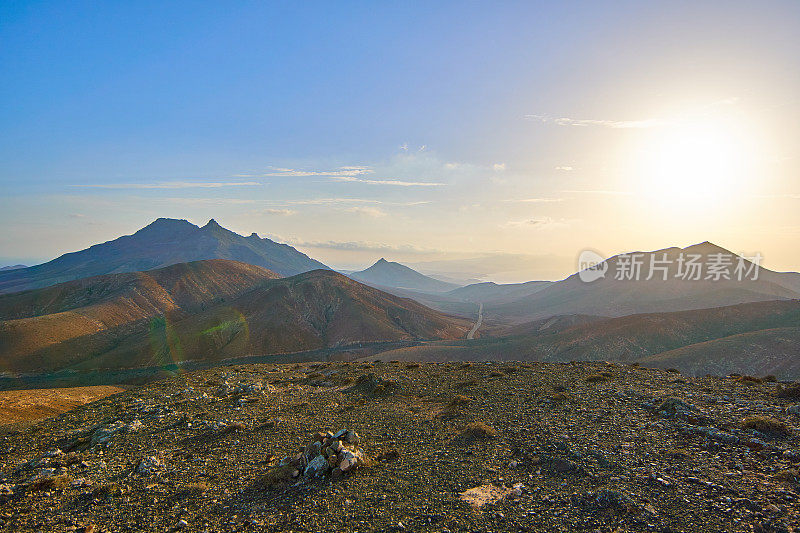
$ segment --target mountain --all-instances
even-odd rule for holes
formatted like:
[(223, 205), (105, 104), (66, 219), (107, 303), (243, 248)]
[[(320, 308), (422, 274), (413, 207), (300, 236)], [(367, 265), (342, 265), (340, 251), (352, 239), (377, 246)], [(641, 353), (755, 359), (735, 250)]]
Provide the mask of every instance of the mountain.
[(800, 375), (800, 300), (777, 300), (678, 312), (640, 314), (614, 318), (604, 318), (585, 316), (562, 316), (532, 322), (509, 329), (503, 338), (485, 338), (474, 341), (441, 342), (395, 350), (382, 354), (383, 358), (422, 360), (529, 360), (559, 362), (601, 360), (641, 364), (663, 368), (673, 367), (689, 373), (699, 375), (738, 372), (758, 375), (775, 374), (784, 379), (797, 379)]
[(229, 259), (263, 267), (284, 276), (327, 267), (287, 245), (260, 238), (254, 233), (246, 238), (222, 227), (213, 219), (201, 228), (185, 220), (160, 218), (132, 235), (126, 236), (76, 252), (66, 254), (44, 264), (0, 273), (0, 293), (7, 293), (48, 286), (63, 282), (99, 275), (150, 270), (178, 263), (210, 259)]
[[(533, 294), (508, 302), (487, 304), (484, 309), (487, 317), (514, 322), (523, 322), (557, 315), (578, 314), (614, 317), (640, 313), (674, 311), (708, 308), (750, 302), (798, 298), (800, 294), (796, 289), (798, 273), (777, 273), (762, 267), (758, 269), (757, 279), (750, 279), (752, 273), (739, 281), (733, 271), (741, 258), (721, 247), (706, 242), (685, 248), (671, 248), (650, 252), (639, 252), (617, 255), (602, 262), (597, 269), (605, 271), (605, 277), (589, 282), (583, 281), (579, 273), (547, 286)], [(720, 255), (730, 259), (729, 272), (730, 279), (706, 279), (710, 266)], [(684, 279), (679, 275), (688, 271), (686, 265), (680, 272), (679, 257), (686, 259), (695, 255), (702, 266), (701, 279)], [(617, 279), (617, 273), (631, 272), (629, 266), (637, 262), (641, 265), (641, 277), (637, 279)], [(665, 271), (654, 270), (653, 278), (648, 280), (650, 264), (656, 267), (664, 266)], [(754, 265), (742, 257), (742, 265), (746, 268)]]
[(372, 286), (413, 290), (428, 293), (442, 293), (457, 288), (457, 285), (426, 276), (400, 263), (387, 261), (383, 257), (367, 269), (351, 273), (350, 278)]
[(463, 337), (470, 328), (470, 321), (446, 316), (407, 299), (398, 298), (328, 270), (317, 270), (282, 279), (264, 268), (227, 260), (211, 260), (174, 265), (153, 271), (107, 275), (64, 283), (51, 287), (0, 296), (0, 370), (7, 372), (44, 372), (60, 370), (112, 369), (166, 365), (188, 360), (216, 361), (226, 358), (302, 351), (363, 342), (396, 341), (437, 338), (450, 339)]
[(459, 300), (480, 303), (493, 303), (497, 304), (514, 300), (531, 295), (545, 288), (554, 282), (549, 281), (530, 281), (525, 283), (499, 284), (492, 282), (485, 282), (473, 284), (462, 287), (449, 291), (446, 295)]
[(15, 270), (23, 268), (27, 268), (27, 265), (17, 264), (15, 265), (10, 265), (2, 267), (0, 267), (0, 272), (4, 271), (8, 271)]

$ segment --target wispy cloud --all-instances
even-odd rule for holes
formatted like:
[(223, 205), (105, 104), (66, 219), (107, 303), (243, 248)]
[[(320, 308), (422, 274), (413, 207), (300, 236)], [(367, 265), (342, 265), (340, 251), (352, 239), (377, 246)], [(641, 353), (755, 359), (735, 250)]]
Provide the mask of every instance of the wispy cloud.
[(84, 184), (76, 184), (71, 186), (81, 188), (114, 189), (177, 189), (200, 188), (215, 188), (230, 187), (253, 186), (263, 185), (258, 182), (249, 181), (245, 182), (215, 182), (193, 181), (173, 181), (171, 182), (143, 183)]
[(546, 230), (570, 226), (565, 220), (556, 220), (550, 217), (532, 217), (524, 219), (508, 221), (500, 227), (511, 228), (527, 228), (539, 230)]
[(289, 209), (285, 209), (267, 208), (259, 211), (260, 213), (264, 214), (282, 216), (288, 216), (296, 214), (296, 211)]
[(573, 170), (575, 169), (571, 166), (557, 166), (556, 165), (555, 170), (560, 171), (564, 171), (568, 172)]
[(339, 250), (344, 251), (357, 251), (387, 253), (422, 254), (427, 254), (438, 253), (439, 250), (424, 248), (413, 245), (397, 245), (382, 243), (378, 243), (363, 241), (302, 241), (296, 240), (275, 238), (281, 242), (287, 242), (296, 247)]
[(570, 194), (582, 194), (605, 195), (628, 196), (633, 195), (632, 191), (609, 190), (596, 190), (563, 190), (559, 192)]
[(593, 126), (620, 129), (650, 128), (664, 125), (667, 122), (656, 119), (632, 120), (610, 120), (588, 119), (579, 119), (564, 117), (552, 117), (545, 115), (531, 114), (525, 116), (526, 119), (535, 120), (545, 123), (550, 123), (562, 126), (575, 126), (582, 127)]
[(380, 209), (375, 207), (363, 206), (355, 206), (348, 208), (344, 209), (345, 212), (366, 216), (374, 218), (378, 218), (386, 216), (386, 213)]
[(419, 201), (397, 202), (387, 201), (374, 199), (352, 198), (341, 197), (339, 198), (323, 198), (304, 200), (290, 200), (284, 203), (291, 205), (331, 205), (354, 204), (376, 204), (394, 206), (416, 206), (430, 204), (432, 201)]
[(154, 202), (172, 204), (176, 204), (192, 206), (211, 206), (234, 205), (246, 205), (255, 203), (255, 200), (251, 199), (229, 198), (196, 198), (176, 197), (150, 198), (141, 197), (136, 199), (139, 202), (145, 202), (150, 203)]
[(713, 112), (718, 107), (734, 105), (739, 102), (739, 97), (728, 97), (688, 109), (671, 119), (655, 118), (650, 118), (630, 120), (586, 119), (567, 117), (555, 117), (543, 114), (526, 114), (524, 118), (550, 124), (561, 126), (590, 127), (599, 127), (617, 129), (639, 129), (659, 127), (676, 123), (697, 115), (705, 115)]
[(560, 202), (564, 201), (564, 198), (556, 197), (557, 198), (549, 197), (535, 197), (533, 198), (511, 199), (504, 200), (507, 202), (512, 202), (535, 203), (553, 203)]
[(326, 170), (312, 170), (271, 167), (269, 171), (261, 173), (238, 174), (234, 177), (243, 178), (270, 177), (329, 177), (346, 175), (347, 176), (353, 176), (367, 174), (374, 171), (368, 166), (342, 166), (334, 169)]
[(367, 179), (354, 176), (330, 176), (331, 179), (336, 181), (360, 183), (372, 185), (398, 186), (403, 187), (431, 187), (444, 186), (444, 183), (436, 182), (429, 182), (407, 181), (395, 179)]
[(493, 166), (493, 170), (499, 172), (506, 170), (506, 164), (504, 163), (495, 163)]

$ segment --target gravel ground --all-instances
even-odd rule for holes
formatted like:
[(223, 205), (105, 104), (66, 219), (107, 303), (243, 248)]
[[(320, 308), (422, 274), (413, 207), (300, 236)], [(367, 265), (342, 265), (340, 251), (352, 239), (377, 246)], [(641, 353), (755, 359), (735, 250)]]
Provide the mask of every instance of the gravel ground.
[[(521, 363), (421, 364), (378, 362), (235, 366), (198, 371), (114, 395), (28, 427), (6, 427), (0, 439), (0, 531), (558, 531), (800, 531), (798, 415), (786, 412), (798, 400), (778, 397), (779, 384), (736, 378), (688, 378), (672, 372), (602, 363), (538, 364)], [(282, 458), (295, 456), (318, 431), (357, 430), (368, 462), (336, 479), (299, 477), (282, 483), (269, 478)], [(480, 486), (487, 503), (471, 505), (461, 495)], [(763, 417), (744, 424), (746, 417)]]

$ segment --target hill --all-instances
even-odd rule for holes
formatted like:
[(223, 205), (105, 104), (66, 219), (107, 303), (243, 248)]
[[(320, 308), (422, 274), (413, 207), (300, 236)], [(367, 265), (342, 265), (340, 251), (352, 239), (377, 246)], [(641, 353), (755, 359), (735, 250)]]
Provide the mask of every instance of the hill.
[(523, 283), (499, 284), (492, 282), (487, 282), (477, 283), (457, 288), (448, 292), (447, 295), (458, 300), (478, 303), (491, 304), (498, 304), (517, 300), (524, 297), (529, 296), (551, 285), (554, 282), (548, 281), (531, 281)]
[(221, 260), (174, 265), (155, 271), (101, 276), (22, 293), (0, 296), (0, 361), (5, 372), (50, 372), (58, 370), (112, 369), (169, 365), (189, 360), (217, 361), (226, 358), (303, 351), (355, 343), (439, 338), (450, 339), (465, 336), (471, 321), (449, 317), (406, 299), (402, 299), (361, 284), (332, 271), (318, 270), (279, 280), (274, 273), (251, 265)]
[(27, 265), (19, 264), (15, 264), (17, 265), (9, 265), (1, 267), (0, 266), (0, 271), (5, 271), (16, 270), (22, 268), (27, 268)]
[(383, 354), (385, 358), (411, 360), (518, 360), (560, 362), (579, 360), (604, 360), (631, 363), (636, 362), (662, 367), (674, 367), (689, 373), (717, 373), (746, 372), (758, 375), (774, 374), (784, 378), (800, 378), (800, 360), (797, 356), (797, 330), (800, 323), (800, 300), (781, 300), (751, 303), (708, 309), (663, 313), (648, 313), (615, 318), (583, 316), (561, 316), (517, 326), (507, 329), (505, 337), (465, 341), (430, 343), (424, 346), (397, 349)]
[(76, 252), (66, 254), (44, 264), (4, 272), (0, 272), (0, 293), (16, 292), (99, 275), (150, 270), (178, 263), (212, 259), (226, 259), (239, 261), (265, 268), (284, 276), (327, 267), (287, 245), (260, 238), (254, 233), (246, 238), (222, 227), (213, 219), (201, 228), (185, 220), (160, 218), (132, 235), (126, 236)]
[[(718, 246), (707, 242), (685, 248), (671, 248), (650, 252), (638, 252), (615, 256), (602, 262), (600, 268), (605, 268), (606, 276), (591, 282), (582, 281), (580, 272), (545, 287), (533, 294), (506, 303), (489, 303), (483, 308), (487, 317), (514, 322), (524, 322), (558, 315), (583, 314), (613, 317), (644, 313), (700, 309), (783, 298), (790, 299), (800, 297), (800, 293), (794, 290), (798, 273), (776, 273), (763, 267), (758, 270), (757, 280), (745, 275), (740, 281), (734, 273), (740, 257)], [(707, 279), (709, 265), (715, 262), (718, 253), (732, 261), (728, 271), (730, 279)], [(701, 271), (700, 279), (686, 279), (681, 275), (689, 272), (688, 268), (681, 266), (678, 258), (696, 256), (705, 269)], [(631, 273), (629, 266), (636, 261), (641, 265), (640, 279), (617, 279), (619, 271)], [(655, 271), (648, 281), (650, 264), (658, 266), (660, 261), (667, 261), (665, 272)], [(743, 258), (742, 263), (746, 268), (753, 265)]]
[[(800, 519), (797, 495), (798, 418), (786, 411), (795, 401), (776, 396), (776, 384), (703, 377), (693, 379), (662, 371), (603, 363), (546, 364), (362, 364), (327, 362), (315, 364), (245, 365), (192, 372), (116, 394), (28, 427), (16, 425), (1, 435), (3, 522), (6, 531), (311, 531), (320, 533), (413, 531), (418, 532), (688, 531), (697, 533), (758, 531), (789, 532)], [(360, 461), (345, 472), (308, 469), (321, 449), (312, 436), (349, 429)], [(341, 465), (339, 454), (325, 448), (331, 464)]]
[(425, 293), (442, 293), (457, 288), (457, 285), (426, 276), (400, 263), (387, 261), (382, 258), (365, 270), (350, 273), (351, 278), (371, 286), (419, 291)]

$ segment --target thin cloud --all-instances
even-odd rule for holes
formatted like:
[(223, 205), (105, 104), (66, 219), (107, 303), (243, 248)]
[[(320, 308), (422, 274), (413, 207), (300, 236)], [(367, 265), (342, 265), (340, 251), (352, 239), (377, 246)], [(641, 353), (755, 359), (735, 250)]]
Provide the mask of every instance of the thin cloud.
[(606, 195), (629, 196), (634, 194), (629, 191), (609, 190), (563, 190), (559, 192), (570, 194), (587, 194), (602, 195)]
[(556, 165), (555, 170), (560, 171), (564, 171), (568, 172), (573, 170), (575, 169), (571, 166), (557, 166)]
[(297, 247), (323, 249), (330, 249), (344, 251), (358, 251), (369, 252), (392, 253), (417, 254), (425, 254), (438, 253), (439, 250), (423, 248), (412, 245), (395, 245), (383, 243), (377, 243), (362, 241), (294, 241), (290, 239), (279, 239), (283, 242), (287, 242)]
[(501, 227), (508, 228), (529, 228), (539, 230), (546, 230), (570, 226), (565, 220), (556, 220), (550, 217), (533, 217), (525, 219), (509, 221), (501, 225)]
[(530, 114), (532, 115), (525, 115), (525, 119), (536, 120), (543, 123), (549, 123), (561, 126), (573, 126), (582, 127), (593, 126), (617, 129), (637, 129), (657, 127), (667, 124), (665, 121), (656, 119), (632, 120), (625, 120), (621, 121), (617, 120), (579, 119), (564, 117), (557, 118), (544, 115)]
[(296, 211), (289, 209), (282, 209), (268, 208), (266, 209), (260, 210), (260, 213), (265, 214), (271, 215), (286, 216), (290, 216), (296, 214)]
[(493, 170), (499, 172), (505, 171), (506, 169), (506, 164), (504, 163), (495, 163), (493, 166)]
[(533, 197), (535, 198), (512, 199), (508, 199), (504, 201), (508, 202), (512, 202), (535, 203), (553, 203), (560, 202), (564, 201), (564, 198), (556, 197), (558, 198), (546, 197)]
[(355, 206), (343, 210), (346, 212), (366, 216), (374, 218), (378, 218), (386, 216), (386, 213), (380, 209), (375, 207)]
[(431, 201), (392, 202), (374, 199), (352, 198), (320, 198), (318, 199), (286, 201), (286, 205), (330, 205), (353, 204), (376, 204), (394, 206), (416, 206), (430, 204)]
[(115, 189), (176, 189), (199, 188), (217, 188), (228, 187), (251, 186), (259, 186), (263, 184), (251, 181), (245, 182), (200, 182), (176, 181), (174, 182), (142, 183), (92, 184), (82, 184), (72, 185), (73, 187), (82, 188)]
[(354, 176), (330, 176), (330, 180), (352, 183), (360, 183), (372, 185), (398, 186), (403, 187), (431, 187), (444, 186), (444, 183), (436, 182), (426, 182), (406, 181), (394, 179), (385, 179), (381, 180), (371, 179), (365, 179)]

